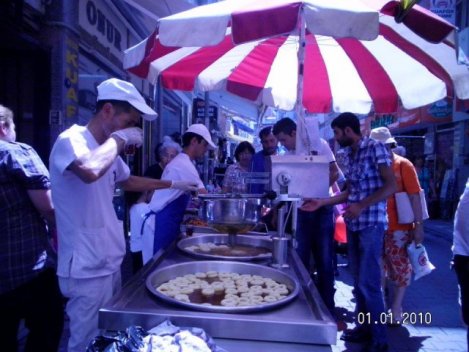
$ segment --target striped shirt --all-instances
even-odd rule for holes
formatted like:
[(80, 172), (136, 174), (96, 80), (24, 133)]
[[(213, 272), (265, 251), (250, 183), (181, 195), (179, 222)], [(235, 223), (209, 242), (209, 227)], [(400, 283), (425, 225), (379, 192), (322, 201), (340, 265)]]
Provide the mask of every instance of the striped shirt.
[(45, 266), (47, 257), (48, 240), (46, 224), (32, 203), (28, 195), (27, 190), (46, 190), (50, 188), (49, 174), (47, 169), (36, 152), (30, 146), (20, 143), (8, 142), (0, 140), (0, 227), (1, 231), (0, 242), (0, 294), (8, 292), (24, 284), (37, 276)]
[[(344, 159), (343, 171), (347, 180), (349, 194), (348, 197), (348, 203), (358, 203), (372, 194), (382, 187), (384, 183), (381, 177), (378, 166), (381, 164), (391, 167), (392, 161), (390, 154), (383, 143), (364, 137), (359, 142), (359, 148), (354, 156), (351, 147), (347, 147), (344, 151), (346, 156)], [(383, 224), (385, 228), (387, 227), (386, 200), (383, 200), (370, 206), (362, 211), (357, 219), (346, 220), (347, 227), (352, 231), (356, 231), (379, 224)]]

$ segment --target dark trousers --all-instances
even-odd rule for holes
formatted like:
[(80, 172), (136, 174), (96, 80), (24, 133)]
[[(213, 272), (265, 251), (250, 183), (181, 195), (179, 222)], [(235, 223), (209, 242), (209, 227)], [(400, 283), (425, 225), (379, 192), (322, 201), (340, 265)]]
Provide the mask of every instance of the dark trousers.
[(464, 322), (468, 327), (467, 337), (468, 351), (469, 349), (469, 256), (455, 255), (454, 258), (454, 268), (457, 275), (458, 282), (460, 289), (461, 303), (462, 317)]
[(312, 253), (317, 273), (317, 288), (326, 306), (334, 317), (335, 312), (334, 295), (334, 264), (333, 259), (334, 253), (333, 236), (334, 228), (332, 207), (322, 207), (313, 212), (298, 210), (297, 230), (296, 233), (297, 247), (296, 251), (305, 266), (309, 271), (311, 255)]
[(25, 325), (29, 331), (25, 348), (26, 352), (40, 351), (49, 352), (57, 352), (59, 345), (63, 327), (64, 312), (63, 307), (63, 299), (58, 284), (57, 278), (54, 270), (48, 269), (29, 282), (7, 293), (0, 295), (0, 345), (2, 351), (9, 351), (13, 352), (18, 350), (17, 336), (20, 320), (25, 319)]

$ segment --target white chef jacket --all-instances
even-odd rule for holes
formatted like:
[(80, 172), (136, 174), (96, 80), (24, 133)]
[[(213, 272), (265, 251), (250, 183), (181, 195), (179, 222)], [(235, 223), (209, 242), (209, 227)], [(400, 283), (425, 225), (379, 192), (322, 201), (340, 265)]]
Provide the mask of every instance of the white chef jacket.
[(121, 158), (117, 157), (105, 174), (95, 182), (87, 184), (67, 168), (73, 161), (99, 146), (89, 130), (83, 126), (74, 125), (60, 134), (52, 149), (50, 157), (50, 166), (52, 197), (55, 208), (58, 236), (58, 264), (57, 275), (61, 277), (82, 278), (92, 278), (111, 274), (119, 270), (125, 253), (125, 241), (122, 222), (118, 220), (112, 202), (116, 183), (128, 179), (131, 171)]
[[(165, 168), (161, 178), (162, 180), (183, 181), (191, 181), (196, 182), (199, 189), (204, 188), (204, 185), (194, 164), (186, 153), (182, 152), (177, 155)], [(149, 204), (149, 208), (154, 212), (158, 212), (185, 192), (175, 189), (161, 189), (155, 191)]]
[[(136, 251), (141, 248), (143, 261), (145, 263), (149, 261), (153, 256), (154, 234), (156, 225), (154, 216), (150, 216), (145, 222), (143, 229), (143, 233), (141, 233), (141, 227), (143, 222), (145, 205), (142, 205), (134, 209), (135, 214), (140, 213), (140, 215), (136, 215), (137, 219), (132, 227), (132, 231), (138, 231), (133, 242), (133, 247)], [(177, 155), (165, 168), (162, 175), (162, 180), (179, 180), (196, 182), (199, 189), (204, 188), (204, 185), (195, 166), (187, 154), (182, 152)], [(148, 211), (158, 212), (164, 208), (173, 201), (183, 194), (183, 191), (174, 189), (161, 189), (154, 192), (151, 200), (148, 206)], [(131, 236), (135, 236), (133, 232)]]

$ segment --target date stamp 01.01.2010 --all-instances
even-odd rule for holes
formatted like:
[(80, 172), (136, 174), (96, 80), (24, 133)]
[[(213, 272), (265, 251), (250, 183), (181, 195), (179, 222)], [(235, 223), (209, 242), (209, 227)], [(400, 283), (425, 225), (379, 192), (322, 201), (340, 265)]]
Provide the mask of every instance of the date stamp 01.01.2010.
[(361, 325), (363, 324), (368, 325), (387, 324), (391, 323), (395, 324), (399, 324), (406, 325), (404, 324), (415, 325), (430, 325), (432, 321), (432, 316), (430, 312), (403, 312), (401, 316), (394, 316), (392, 312), (390, 311), (386, 312), (380, 313), (379, 317), (373, 318), (370, 313), (359, 312), (357, 316), (357, 323)]

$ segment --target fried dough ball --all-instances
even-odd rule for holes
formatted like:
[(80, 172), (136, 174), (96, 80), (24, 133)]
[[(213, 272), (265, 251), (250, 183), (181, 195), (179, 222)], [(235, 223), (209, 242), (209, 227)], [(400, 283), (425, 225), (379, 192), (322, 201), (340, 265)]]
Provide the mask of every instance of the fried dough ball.
[(182, 293), (175, 295), (174, 298), (179, 301), (183, 302), (190, 303), (189, 296), (186, 294), (180, 294)]
[(201, 295), (207, 296), (211, 296), (215, 294), (215, 291), (213, 287), (208, 286), (208, 287), (203, 288), (201, 292), (203, 294)]
[(238, 301), (234, 299), (226, 298), (220, 302), (222, 306), (226, 306), (231, 307), (236, 306), (238, 305)]
[(264, 297), (263, 298), (264, 302), (269, 303), (275, 302), (279, 300), (279, 297), (274, 295), (268, 295)]

